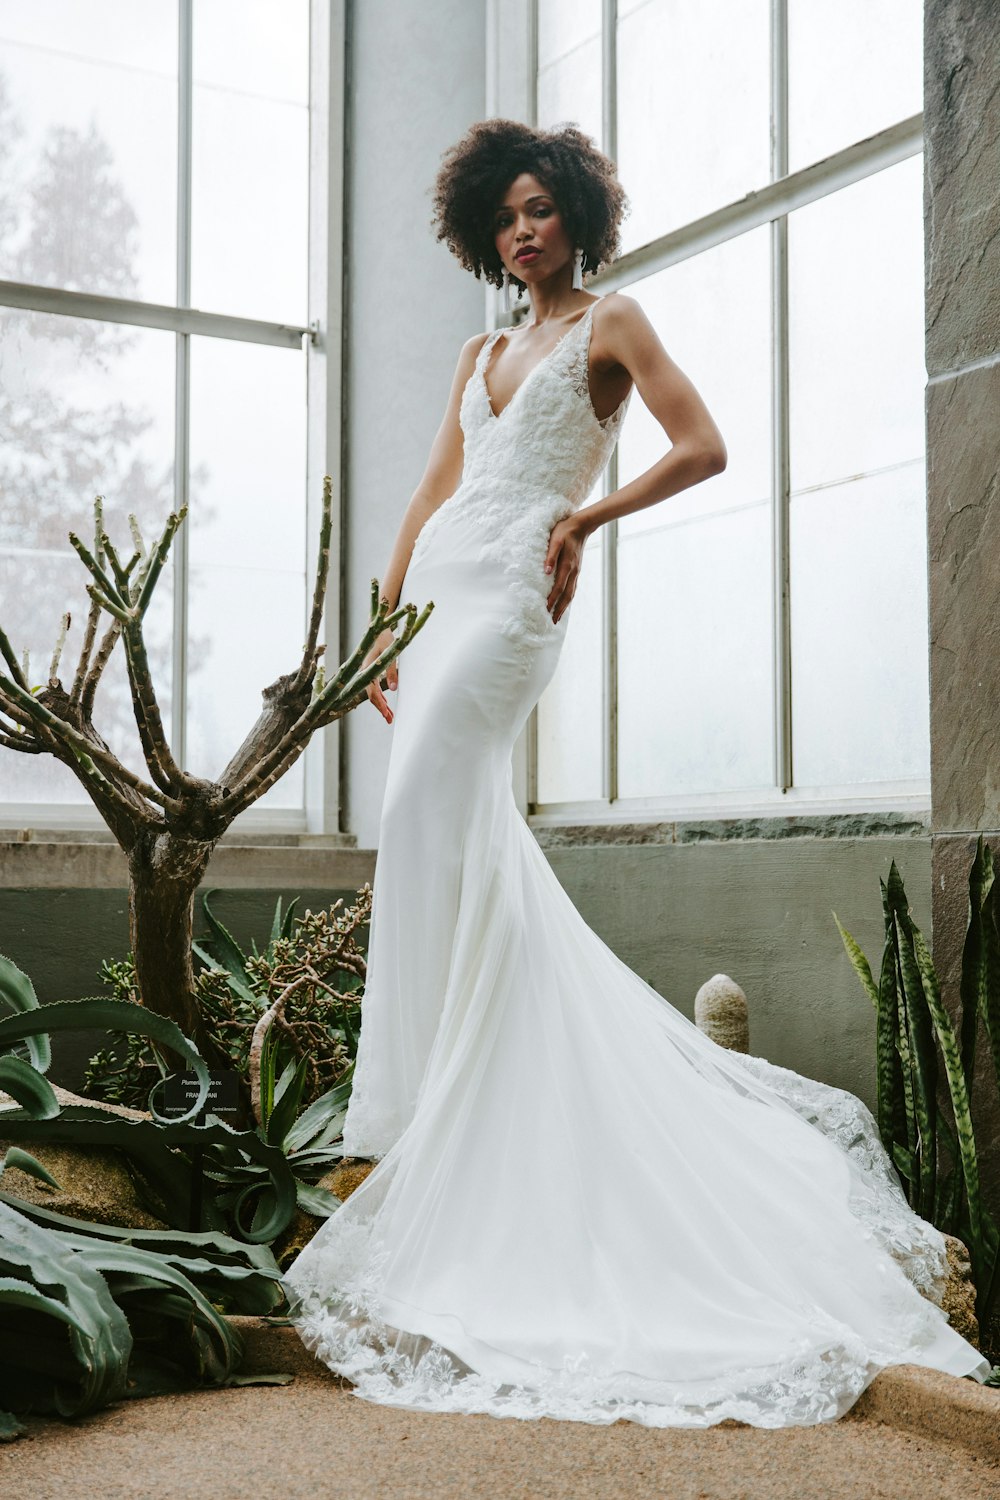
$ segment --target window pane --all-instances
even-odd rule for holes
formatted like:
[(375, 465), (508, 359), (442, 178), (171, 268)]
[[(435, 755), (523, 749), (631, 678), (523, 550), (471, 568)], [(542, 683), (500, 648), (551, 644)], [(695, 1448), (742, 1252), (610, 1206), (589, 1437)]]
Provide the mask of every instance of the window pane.
[(797, 785), (821, 785), (928, 775), (924, 429), (922, 160), (917, 156), (791, 215), (789, 222), (790, 339), (791, 570), (793, 757)]
[[(295, 352), (205, 337), (192, 339), (191, 518), (188, 665), (189, 763), (196, 775), (218, 776), (260, 714), (262, 690), (300, 662), (306, 621), (305, 537), (305, 357)], [(301, 759), (255, 806), (300, 807), (304, 786)]]
[[(620, 520), (619, 531), (632, 534), (681, 518), (724, 510), (770, 495), (771, 451), (769, 264), (769, 230), (764, 226), (628, 286), (626, 294), (642, 306), (667, 353), (693, 382), (718, 425), (728, 449), (728, 466), (721, 474)], [(670, 449), (670, 438), (635, 392), (619, 444), (619, 485), (624, 485), (660, 459)]]
[(632, 249), (765, 184), (770, 179), (769, 0), (744, 0), (737, 6), (725, 0), (621, 0), (618, 9), (618, 172), (632, 203), (622, 229), (623, 250)]
[(788, 7), (789, 99), (789, 166), (793, 171), (869, 136), (895, 122), (919, 113), (922, 108), (922, 46), (923, 6), (906, 0), (800, 0)]
[[(0, 619), (18, 655), (29, 650), (31, 685), (45, 683), (62, 613), (69, 611), (72, 619), (58, 674), (69, 689), (83, 641), (89, 599), (85, 590), (90, 577), (66, 538), (71, 529), (92, 549), (94, 496), (103, 494), (105, 528), (126, 562), (131, 554), (128, 514), (135, 512), (147, 542), (159, 534), (173, 504), (174, 336), (168, 333), (8, 309), (0, 315), (0, 483)], [(87, 801), (75, 777), (49, 755), (27, 757), (0, 747), (0, 801)], [(119, 644), (95, 699), (93, 723), (112, 749), (134, 769), (145, 774)], [(169, 733), (172, 576), (169, 567), (160, 578), (146, 622), (146, 640), (159, 701)]]
[(890, 471), (861, 477), (792, 498), (790, 516), (792, 647), (793, 765), (796, 785), (822, 786), (929, 776), (929, 722), (924, 463), (922, 459)]
[(665, 796), (759, 787), (771, 782), (770, 507), (764, 500), (741, 509), (665, 525), (661, 530), (620, 538), (618, 558), (619, 626), (619, 793), (621, 797)]
[[(603, 792), (604, 728), (606, 712), (604, 693), (603, 598), (604, 549), (600, 529), (587, 540), (577, 591), (567, 612), (567, 631), (556, 673), (539, 701), (537, 713), (537, 793), (539, 803), (601, 799)], [(590, 499), (598, 499), (607, 491), (604, 484)]]
[(193, 176), (192, 235), (192, 306), (250, 317), (303, 324), (307, 321), (308, 134), (308, 0), (198, 0), (194, 13)]
[[(767, 228), (763, 227), (630, 286), (628, 293), (640, 302), (666, 350), (699, 390), (721, 431), (730, 457), (725, 472), (619, 521), (618, 593), (619, 793), (622, 797), (704, 793), (735, 787), (769, 784), (772, 776), (769, 249)], [(639, 399), (633, 399), (620, 443), (619, 484), (625, 485), (659, 460), (671, 445), (668, 436)]]
[(924, 449), (924, 287), (922, 211), (922, 157), (916, 156), (804, 208), (789, 216), (789, 273), (790, 449), (793, 492), (917, 457)]
[(602, 142), (602, 75), (601, 40), (602, 0), (538, 0), (538, 121), (540, 128), (549, 128), (572, 120), (600, 146)]
[(0, 0), (0, 278), (173, 304), (176, 294), (177, 0), (144, 0), (140, 7), (126, 0), (48, 0), (44, 5)]

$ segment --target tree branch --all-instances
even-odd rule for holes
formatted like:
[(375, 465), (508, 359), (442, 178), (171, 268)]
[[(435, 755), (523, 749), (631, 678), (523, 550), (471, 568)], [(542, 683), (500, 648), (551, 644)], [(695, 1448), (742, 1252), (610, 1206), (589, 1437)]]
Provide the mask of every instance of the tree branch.
[(316, 665), (318, 636), (322, 621), (328, 579), (330, 544), (332, 533), (332, 477), (324, 476), (323, 487), (322, 516), (313, 600), (307, 638), (304, 646), (302, 662), (293, 684), (296, 689), (304, 687)]
[(26, 735), (19, 736), (6, 733), (0, 729), (0, 745), (15, 751), (27, 754), (38, 754), (43, 753), (44, 747)]
[(310, 981), (310, 975), (305, 973), (289, 984), (261, 1016), (255, 1025), (249, 1051), (248, 1063), (253, 1111), (258, 1124), (262, 1126), (260, 1090), (261, 1054), (266, 1036), (273, 1022), (279, 1019), (286, 1003), (293, 992), (302, 985)]
[[(298, 759), (313, 731), (341, 716), (364, 697), (366, 688), (405, 647), (430, 616), (434, 603), (429, 603), (418, 618), (415, 605), (407, 605), (387, 615), (387, 606), (378, 597), (378, 580), (373, 580), (374, 615), (360, 643), (334, 679), (311, 703), (275, 746), (232, 790), (226, 805), (233, 819), (266, 792)], [(356, 666), (379, 634), (404, 616), (409, 618), (403, 634), (359, 673)]]
[(121, 630), (119, 622), (113, 619), (105, 634), (84, 682), (79, 702), (82, 713), (89, 719), (92, 713), (97, 686), (111, 656), (115, 645), (120, 636)]
[(30, 691), (27, 679), (16, 657), (8, 637), (0, 626), (0, 652), (7, 664), (15, 681), (26, 691)]
[(182, 811), (181, 806), (144, 782), (121, 763), (113, 753), (94, 744), (38, 700), (1, 675), (0, 686), (36, 723), (40, 723), (67, 748), (88, 774), (99, 776), (102, 791), (108, 796), (116, 798), (121, 806), (149, 817), (149, 809), (131, 803), (122, 795), (121, 787), (108, 780), (97, 767), (105, 766), (117, 780), (174, 813)]
[[(114, 617), (120, 627), (125, 650), (134, 711), (142, 749), (151, 778), (168, 798), (178, 791), (199, 787), (197, 779), (188, 777), (176, 763), (167, 743), (142, 635), (142, 619), (167, 557), (175, 533), (187, 514), (187, 506), (169, 516), (160, 539), (150, 553), (133, 587), (128, 577), (137, 558), (124, 568), (107, 534), (101, 531), (100, 542), (118, 582), (114, 585), (107, 573), (75, 534), (71, 532), (69, 539), (97, 583), (86, 586), (90, 596)], [(92, 705), (96, 681), (92, 672), (87, 680), (86, 699)], [(109, 656), (116, 638), (106, 638)], [(134, 539), (141, 541), (134, 528)]]

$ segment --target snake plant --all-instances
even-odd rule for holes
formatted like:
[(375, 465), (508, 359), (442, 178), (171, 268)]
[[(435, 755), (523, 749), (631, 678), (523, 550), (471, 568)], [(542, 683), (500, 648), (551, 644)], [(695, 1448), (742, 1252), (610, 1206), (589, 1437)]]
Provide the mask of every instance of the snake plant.
[[(893, 860), (887, 881), (880, 881), (885, 937), (877, 979), (858, 944), (833, 913), (849, 958), (876, 1013), (877, 1119), (882, 1140), (896, 1167), (912, 1208), (944, 1232), (959, 1237), (969, 1249), (980, 1328), (992, 1339), (1000, 1287), (1000, 1229), (983, 1200), (973, 1118), (973, 1082), (977, 1047), (983, 1032), (991, 1054), (993, 1079), (1000, 1090), (1000, 882), (995, 879), (993, 854), (980, 835), (969, 877), (969, 919), (963, 954), (960, 989), (961, 1015), (956, 1025), (942, 999), (940, 983), (926, 939), (911, 916), (901, 876)], [(950, 1112), (942, 1109), (942, 1078), (950, 1101)]]

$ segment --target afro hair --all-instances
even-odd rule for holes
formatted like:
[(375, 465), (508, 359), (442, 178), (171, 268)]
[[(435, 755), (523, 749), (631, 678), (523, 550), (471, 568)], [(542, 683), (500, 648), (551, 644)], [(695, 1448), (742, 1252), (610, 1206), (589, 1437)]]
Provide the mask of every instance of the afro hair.
[[(591, 273), (618, 255), (620, 223), (628, 210), (628, 199), (616, 175), (616, 166), (575, 123), (566, 123), (545, 132), (515, 120), (495, 117), (473, 125), (462, 138), (444, 154), (434, 189), (432, 226), (464, 268), (498, 287), (502, 286), (504, 266), (494, 244), (494, 213), (508, 187), (520, 173), (529, 172), (542, 181), (554, 198), (568, 234), (584, 250), (583, 271)], [(511, 274), (511, 282), (523, 290), (526, 284)]]

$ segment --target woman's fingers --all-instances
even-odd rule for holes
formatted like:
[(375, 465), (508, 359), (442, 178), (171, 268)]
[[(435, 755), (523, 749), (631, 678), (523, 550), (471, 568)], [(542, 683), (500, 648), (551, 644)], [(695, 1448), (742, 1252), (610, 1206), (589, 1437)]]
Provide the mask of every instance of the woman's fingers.
[(552, 613), (553, 623), (557, 623), (574, 596), (576, 589), (578, 574), (568, 574), (564, 580), (561, 588), (555, 589), (550, 597), (550, 606)]
[(374, 679), (366, 689), (369, 699), (382, 715), (388, 723), (392, 724), (392, 711), (385, 698), (380, 683)]
[(551, 611), (568, 589), (570, 598), (575, 590), (577, 571), (567, 562), (564, 566), (561, 562), (557, 569), (553, 583), (547, 599), (547, 606)]
[(553, 624), (558, 623), (573, 597), (574, 593), (573, 589), (568, 588), (557, 602), (552, 614)]

